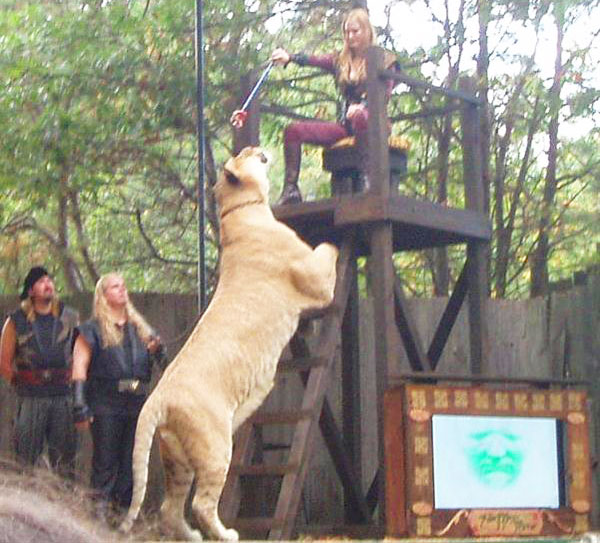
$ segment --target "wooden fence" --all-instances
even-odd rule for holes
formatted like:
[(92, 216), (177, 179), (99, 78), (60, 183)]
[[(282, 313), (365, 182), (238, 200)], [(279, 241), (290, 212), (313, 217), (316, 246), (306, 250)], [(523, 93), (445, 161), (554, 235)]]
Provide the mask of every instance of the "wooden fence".
[[(520, 301), (491, 300), (488, 307), (490, 338), (487, 374), (493, 376), (526, 378), (574, 378), (587, 380), (593, 424), (600, 414), (600, 270), (576, 275), (573, 281), (544, 298)], [(361, 326), (360, 330), (363, 425), (362, 477), (365, 487), (370, 483), (377, 469), (376, 434), (376, 409), (373, 401), (375, 384), (374, 343), (372, 307), (368, 299), (361, 302)], [(303, 521), (312, 524), (341, 524), (343, 517), (342, 490), (323, 442), (319, 436), (318, 451), (311, 460), (311, 473), (303, 495)], [(191, 330), (196, 316), (195, 296), (160, 294), (132, 295), (135, 304), (166, 341), (169, 354), (175, 354)], [(453, 330), (437, 370), (444, 374), (468, 374), (469, 360), (467, 313), (463, 310)], [(410, 301), (423, 341), (430, 341), (446, 303), (446, 299), (415, 299)], [(6, 384), (0, 384), (0, 454), (11, 454), (11, 426), (14, 398)], [(289, 403), (290, 395), (301, 391), (299, 383), (289, 382), (267, 400), (279, 406)], [(85, 482), (89, 471), (90, 449), (89, 437), (84, 435), (79, 462), (79, 477)], [(150, 503), (155, 502), (162, 488), (159, 463), (154, 459), (149, 486), (155, 490), (150, 496)], [(89, 314), (91, 295), (82, 295), (65, 301), (80, 309), (85, 319)], [(329, 392), (329, 400), (338, 417), (341, 412), (341, 396), (339, 388), (335, 384)], [(4, 316), (17, 304), (16, 297), (0, 297), (0, 310)], [(410, 366), (403, 352), (398, 368), (390, 368), (391, 377), (409, 371)], [(592, 427), (592, 462), (599, 456)], [(592, 517), (596, 528), (600, 525), (597, 506)], [(285, 440), (285, 433), (268, 437), (275, 442)], [(596, 495), (600, 480), (594, 470)], [(331, 382), (340, 383), (342, 379), (337, 376)]]

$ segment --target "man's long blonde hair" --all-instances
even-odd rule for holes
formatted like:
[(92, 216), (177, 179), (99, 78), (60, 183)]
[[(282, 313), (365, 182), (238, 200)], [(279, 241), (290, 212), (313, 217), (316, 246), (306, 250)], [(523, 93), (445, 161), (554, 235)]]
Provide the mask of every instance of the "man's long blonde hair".
[[(96, 283), (93, 307), (93, 317), (98, 321), (101, 333), (103, 348), (116, 346), (122, 343), (124, 334), (123, 329), (119, 327), (112, 317), (111, 311), (105, 296), (105, 286), (108, 279), (115, 277), (122, 278), (121, 274), (117, 272), (112, 272), (102, 276)], [(153, 330), (140, 313), (136, 310), (131, 301), (128, 301), (126, 307), (126, 315), (127, 319), (135, 328), (140, 338), (144, 344), (148, 344), (153, 334)]]
[[(353, 56), (346, 39), (346, 25), (351, 22), (357, 23), (368, 36), (367, 41), (369, 46), (375, 44), (375, 32), (369, 18), (368, 12), (362, 8), (354, 8), (348, 12), (344, 18), (342, 25), (342, 31), (344, 38), (344, 44), (338, 58), (338, 82), (343, 85), (350, 83), (356, 83), (366, 79), (366, 57), (361, 57)], [(350, 79), (351, 72), (356, 76)]]
[[(33, 323), (36, 318), (36, 314), (34, 306), (32, 299), (28, 297), (19, 304), (26, 317), (29, 323)], [(60, 313), (60, 303), (57, 295), (54, 295), (51, 301), (51, 314), (56, 318), (58, 318)]]

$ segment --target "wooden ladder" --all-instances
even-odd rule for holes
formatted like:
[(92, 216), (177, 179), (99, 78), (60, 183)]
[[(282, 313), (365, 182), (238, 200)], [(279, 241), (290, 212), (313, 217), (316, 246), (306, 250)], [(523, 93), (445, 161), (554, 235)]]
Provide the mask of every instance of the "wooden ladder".
[[(352, 240), (342, 244), (337, 269), (337, 279), (333, 303), (327, 310), (307, 316), (285, 350), (279, 363), (275, 389), (291, 372), (299, 374), (303, 387), (302, 403), (297, 409), (268, 409), (269, 399), (236, 433), (232, 461), (220, 505), (221, 516), (226, 526), (236, 528), (243, 538), (278, 540), (292, 538), (310, 458), (317, 434), (316, 429), (320, 425), (344, 487), (365, 521), (371, 516), (353, 472), (353, 468), (345, 452), (340, 432), (336, 429), (334, 417), (325, 397), (340, 343), (341, 321), (354, 275), (347, 273), (352, 255)], [(252, 516), (245, 516), (242, 501), (243, 479), (253, 483), (255, 502), (266, 500), (262, 483), (266, 478), (270, 478), (272, 494), (277, 494), (270, 511), (252, 511)], [(293, 426), (290, 444), (273, 448), (287, 448), (287, 459), (282, 461), (282, 450), (275, 455), (262, 446), (262, 432), (275, 425)], [(304, 332), (310, 321), (320, 320), (312, 352)]]

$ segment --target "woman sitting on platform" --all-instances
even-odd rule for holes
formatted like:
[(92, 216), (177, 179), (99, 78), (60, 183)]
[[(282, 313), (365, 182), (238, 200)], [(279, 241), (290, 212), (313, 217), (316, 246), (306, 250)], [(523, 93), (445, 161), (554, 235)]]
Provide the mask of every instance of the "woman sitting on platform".
[[(367, 131), (366, 72), (366, 55), (368, 48), (374, 44), (375, 34), (366, 9), (356, 8), (348, 12), (342, 24), (343, 47), (340, 52), (324, 55), (289, 54), (285, 49), (279, 48), (273, 51), (271, 59), (274, 64), (286, 66), (290, 61), (302, 66), (313, 66), (318, 67), (332, 74), (345, 101), (344, 114), (340, 122), (314, 121), (302, 121), (294, 122), (287, 126), (284, 132), (284, 149), (285, 171), (283, 191), (277, 203), (281, 205), (301, 202), (302, 198), (298, 185), (301, 156), (301, 144), (306, 143), (327, 147), (348, 136), (354, 135), (356, 139), (357, 151), (361, 155), (359, 162), (362, 166), (363, 190), (369, 189), (365, 174), (368, 169)], [(397, 67), (396, 60), (393, 54), (386, 52), (385, 61), (386, 70)], [(232, 114), (231, 122), (235, 126), (242, 126), (242, 113), (238, 110)], [(388, 98), (393, 88), (394, 80), (388, 80)]]

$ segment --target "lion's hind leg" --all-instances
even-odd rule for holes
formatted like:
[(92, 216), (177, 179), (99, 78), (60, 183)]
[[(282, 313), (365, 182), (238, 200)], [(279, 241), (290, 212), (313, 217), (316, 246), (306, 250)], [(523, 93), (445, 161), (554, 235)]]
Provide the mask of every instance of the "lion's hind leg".
[(165, 476), (165, 498), (160, 509), (162, 527), (166, 534), (182, 540), (201, 541), (202, 537), (200, 532), (191, 528), (185, 519), (185, 505), (192, 483), (194, 474), (176, 435), (166, 430), (160, 430), (159, 435), (159, 445)]
[(193, 465), (196, 478), (195, 493), (192, 502), (192, 510), (201, 530), (207, 538), (231, 541), (236, 541), (240, 538), (236, 529), (227, 529), (222, 523), (218, 513), (218, 505), (226, 480), (232, 453), (232, 442), (231, 427), (220, 429), (217, 434), (213, 435), (208, 447), (196, 446), (190, 459)]

